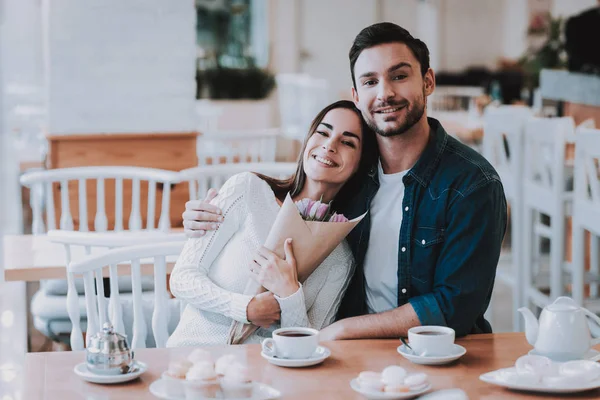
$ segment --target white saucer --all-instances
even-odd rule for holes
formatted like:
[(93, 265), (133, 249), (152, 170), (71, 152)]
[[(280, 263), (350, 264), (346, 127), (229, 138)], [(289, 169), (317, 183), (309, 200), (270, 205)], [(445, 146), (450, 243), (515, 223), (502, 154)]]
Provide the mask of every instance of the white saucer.
[(429, 365), (440, 365), (449, 363), (458, 359), (463, 356), (467, 352), (465, 348), (457, 344), (453, 344), (453, 350), (451, 354), (443, 356), (421, 356), (415, 355), (402, 344), (396, 350), (404, 357), (410, 361), (416, 364)]
[(492, 371), (481, 375), (479, 379), (485, 382), (515, 390), (545, 393), (576, 393), (600, 388), (600, 379), (597, 379), (582, 385), (552, 385), (552, 386), (542, 383), (528, 383), (521, 381), (514, 381), (507, 377), (509, 377), (516, 373), (516, 368), (512, 367)]
[(312, 356), (306, 359), (287, 359), (270, 356), (265, 354), (261, 351), (261, 356), (266, 359), (270, 363), (278, 366), (287, 367), (305, 367), (314, 365), (318, 364), (322, 362), (331, 355), (330, 350), (326, 347), (322, 346), (318, 346)]
[[(590, 349), (584, 356), (582, 359), (585, 360), (596, 361), (600, 361), (600, 352), (594, 349)], [(530, 355), (541, 355), (534, 348), (527, 353)], [(551, 360), (558, 363), (561, 363), (561, 361)]]
[[(281, 392), (274, 388), (265, 384), (258, 382), (254, 382), (253, 395), (249, 400), (266, 400), (277, 399), (281, 397)], [(168, 400), (185, 400), (185, 396), (178, 397), (170, 396), (166, 394), (164, 386), (164, 382), (162, 379), (158, 379), (150, 384), (149, 391), (155, 396), (161, 399)]]
[(350, 385), (353, 390), (361, 394), (370, 400), (389, 400), (410, 399), (420, 395), (430, 390), (432, 386), (431, 383), (427, 383), (424, 387), (418, 390), (411, 390), (410, 392), (398, 393), (372, 391), (361, 389), (356, 378), (351, 380)]
[(86, 362), (80, 363), (73, 368), (76, 375), (89, 382), (103, 384), (113, 384), (126, 382), (137, 378), (146, 371), (148, 367), (145, 363), (138, 361), (134, 361), (138, 368), (135, 372), (131, 373), (115, 375), (102, 375), (90, 372), (87, 367)]

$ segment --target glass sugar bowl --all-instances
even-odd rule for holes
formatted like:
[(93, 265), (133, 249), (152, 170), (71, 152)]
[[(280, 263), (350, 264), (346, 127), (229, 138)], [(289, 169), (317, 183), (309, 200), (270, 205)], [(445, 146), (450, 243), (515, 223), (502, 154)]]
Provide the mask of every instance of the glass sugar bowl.
[(101, 375), (116, 375), (129, 373), (134, 363), (134, 353), (129, 348), (126, 337), (114, 331), (113, 326), (109, 323), (105, 323), (101, 331), (89, 338), (86, 350), (86, 355), (87, 367), (90, 372)]

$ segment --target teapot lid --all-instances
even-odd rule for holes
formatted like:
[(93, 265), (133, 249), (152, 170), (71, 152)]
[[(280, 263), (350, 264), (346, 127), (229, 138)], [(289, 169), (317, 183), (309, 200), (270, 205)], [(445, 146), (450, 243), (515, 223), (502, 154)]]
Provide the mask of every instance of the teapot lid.
[(90, 352), (108, 354), (120, 354), (130, 352), (126, 337), (114, 331), (113, 325), (107, 322), (103, 326), (102, 331), (97, 333), (88, 339), (87, 351)]
[(550, 311), (554, 312), (575, 311), (579, 310), (580, 308), (574, 300), (568, 297), (559, 297), (551, 304), (545, 307)]

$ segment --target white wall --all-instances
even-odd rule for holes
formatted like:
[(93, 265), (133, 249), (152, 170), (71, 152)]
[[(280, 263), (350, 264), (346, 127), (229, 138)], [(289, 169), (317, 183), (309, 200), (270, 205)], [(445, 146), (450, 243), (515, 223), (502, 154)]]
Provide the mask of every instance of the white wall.
[(45, 67), (49, 105), (49, 132), (62, 134), (75, 133), (127, 132), (173, 132), (195, 130), (195, 16), (193, 0), (44, 0)]

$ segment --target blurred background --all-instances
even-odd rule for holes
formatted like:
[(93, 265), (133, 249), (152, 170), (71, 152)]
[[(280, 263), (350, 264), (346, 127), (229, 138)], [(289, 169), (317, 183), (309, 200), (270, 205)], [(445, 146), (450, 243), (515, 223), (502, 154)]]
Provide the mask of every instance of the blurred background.
[[(0, 235), (29, 235), (36, 224), (31, 205), (35, 192), (19, 182), (21, 175), (36, 171), (89, 166), (134, 166), (177, 171), (202, 165), (249, 161), (272, 162), (294, 161), (311, 119), (327, 102), (350, 97), (349, 47), (361, 28), (384, 20), (399, 24), (428, 45), (438, 87), (429, 100), (428, 114), (440, 119), (449, 133), (481, 152), (487, 106), (524, 105), (541, 117), (573, 116), (575, 125), (590, 120), (600, 127), (600, 51), (597, 43), (600, 36), (600, 1), (594, 0), (81, 0), (0, 0)], [(27, 319), (29, 303), (38, 286), (21, 282), (1, 283), (5, 275), (0, 273), (0, 341), (30, 349), (53, 348), (45, 337), (36, 341)], [(188, 186), (172, 185), (169, 216), (171, 228), (181, 226), (181, 211), (189, 197)], [(512, 307), (497, 308), (496, 331), (512, 330)], [(0, 370), (10, 370), (12, 364), (3, 364), (0, 351)]]

